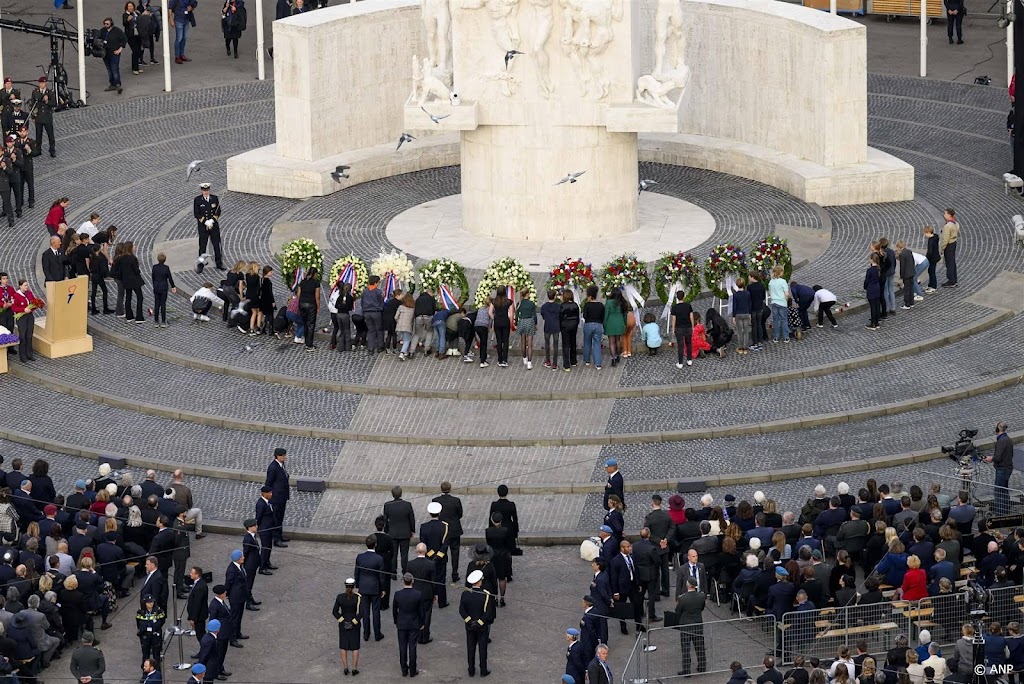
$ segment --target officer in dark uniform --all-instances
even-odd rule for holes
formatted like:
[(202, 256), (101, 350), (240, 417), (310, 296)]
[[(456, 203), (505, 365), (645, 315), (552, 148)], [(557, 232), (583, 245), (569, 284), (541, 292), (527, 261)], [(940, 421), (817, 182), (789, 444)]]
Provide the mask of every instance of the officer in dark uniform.
[(207, 670), (206, 666), (200, 663), (197, 663), (191, 667), (191, 675), (187, 684), (202, 684), (206, 681), (205, 677)]
[(23, 206), (22, 181), (22, 171), (24, 164), (24, 156), (21, 150), (17, 145), (17, 134), (12, 134), (7, 136), (5, 140), (4, 155), (12, 166), (12, 172), (10, 178), (10, 185), (14, 195), (15, 201), (15, 214), (17, 218), (21, 218)]
[(277, 526), (276, 518), (271, 501), (273, 495), (271, 487), (264, 485), (261, 489), (261, 497), (257, 502), (255, 512), (261, 547), (260, 565), (259, 570), (260, 574), (273, 575), (271, 571), (277, 567), (271, 564), (270, 560), (275, 530)]
[(402, 671), (402, 676), (414, 676), (418, 675), (417, 660), (417, 646), (419, 639), (419, 634), (424, 628), (424, 619), (422, 597), (421, 593), (413, 588), (414, 576), (408, 572), (403, 575), (404, 588), (395, 593), (393, 600), (393, 620), (396, 626), (398, 638), (400, 667)]
[(487, 667), (487, 653), (489, 629), (496, 616), (496, 599), (488, 592), (481, 589), (484, 574), (478, 570), (472, 572), (467, 579), (473, 590), (463, 592), (460, 601), (459, 612), (464, 621), (467, 639), (468, 676), (475, 676), (476, 653), (479, 649), (480, 673), (482, 677), (489, 675)]
[(426, 557), (434, 562), (435, 566), (434, 580), (436, 584), (437, 605), (440, 610), (448, 605), (445, 573), (449, 546), (448, 542), (449, 526), (439, 518), (442, 508), (441, 504), (437, 502), (431, 502), (427, 509), (431, 519), (421, 525), (419, 533), (420, 541), (427, 546)]
[(12, 135), (16, 136), (18, 128), (23, 124), (27, 125), (29, 121), (28, 113), (21, 108), (22, 102), (20, 98), (11, 98), (11, 109), (5, 111), (3, 118), (3, 127), (4, 135)]
[(202, 637), (198, 658), (199, 662), (205, 666), (211, 682), (215, 681), (223, 672), (223, 662), (219, 642), (223, 639), (221, 630), (222, 626), (219, 619), (211, 619), (207, 625), (207, 633)]
[(7, 113), (12, 110), (11, 100), (21, 98), (20, 90), (13, 87), (13, 83), (11, 77), (4, 77), (3, 90), (0, 90), (0, 116), (6, 116)]
[(432, 499), (443, 507), (439, 519), (449, 525), (449, 553), (451, 564), (451, 581), (455, 583), (459, 582), (459, 561), (461, 537), (463, 533), (461, 522), (463, 515), (462, 501), (457, 497), (451, 495), (451, 483), (446, 481), (441, 484), (442, 494)]
[(606, 619), (600, 615), (595, 607), (595, 600), (593, 596), (587, 595), (582, 599), (583, 615), (579, 624), (581, 656), (584, 663), (589, 663), (595, 655), (597, 646), (601, 641), (601, 635), (603, 630), (602, 625), (606, 623)]
[(248, 585), (245, 571), (243, 565), (243, 553), (239, 548), (231, 552), (231, 561), (225, 573), (225, 581), (228, 591), (230, 618), (229, 623), (232, 634), (230, 645), (240, 647), (238, 640), (249, 639), (248, 635), (244, 635), (241, 627), (245, 606), (248, 596)]
[(218, 648), (220, 649), (221, 663), (223, 665), (229, 643), (232, 642), (240, 647), (241, 645), (234, 641), (230, 623), (230, 611), (226, 603), (228, 588), (224, 585), (217, 585), (213, 587), (215, 597), (210, 601), (208, 615), (210, 620), (218, 620), (222, 625), (222, 629), (218, 636)]
[(43, 132), (47, 132), (49, 147), (49, 156), (56, 157), (53, 121), (53, 115), (56, 96), (47, 89), (47, 80), (44, 76), (39, 78), (38, 85), (32, 92), (29, 103), (29, 110), (36, 124), (36, 138), (41, 144)]
[(8, 222), (9, 227), (13, 227), (15, 223), (14, 218), (14, 209), (11, 201), (12, 183), (12, 178), (14, 171), (13, 161), (8, 158), (5, 153), (0, 153), (0, 200), (2, 200), (2, 206), (3, 212), (0, 217), (6, 217)]
[[(285, 467), (288, 457), (286, 448), (278, 447), (274, 449), (273, 459), (267, 469), (265, 485), (271, 488), (275, 521), (275, 526), (273, 530), (273, 546), (286, 547), (289, 540), (283, 533), (283, 523), (290, 494), (289, 475)], [(217, 203), (217, 211), (219, 216), (219, 202), (215, 196), (211, 196), (211, 202)], [(205, 248), (205, 241), (201, 246), (201, 253)], [(222, 268), (220, 264), (218, 259), (218, 268)], [(210, 184), (205, 184), (208, 188)]]
[[(392, 537), (383, 531), (387, 522), (383, 516), (378, 516), (375, 520), (375, 527), (377, 531), (373, 535), (377, 541), (375, 550), (384, 559), (384, 567), (387, 572), (387, 577), (382, 578), (382, 585), (383, 595), (381, 599), (381, 610), (386, 610), (390, 608), (391, 585), (391, 580), (395, 578), (391, 571), (394, 558), (393, 542)], [(419, 586), (415, 588), (422, 591)]]
[(260, 568), (262, 555), (261, 550), (261, 543), (257, 535), (257, 521), (253, 519), (248, 519), (243, 522), (246, 532), (243, 538), (242, 546), (244, 561), (243, 566), (246, 572), (247, 578), (248, 593), (246, 599), (246, 609), (256, 611), (260, 610), (258, 606), (262, 603), (254, 599), (253, 588), (256, 575)]
[(16, 144), (21, 151), (23, 156), (23, 162), (21, 178), (22, 186), (21, 191), (24, 198), (25, 186), (27, 186), (28, 193), (27, 197), (28, 201), (28, 208), (33, 208), (35, 203), (34, 182), (34, 166), (33, 159), (41, 154), (37, 142), (29, 137), (29, 130), (27, 126), (22, 126), (19, 130), (18, 138)]
[(618, 496), (621, 501), (625, 504), (624, 489), (624, 480), (622, 475), (618, 468), (617, 459), (612, 458), (606, 461), (605, 467), (608, 477), (604, 490), (603, 509), (607, 511), (609, 496), (613, 494)]
[(569, 628), (566, 632), (567, 647), (566, 654), (566, 664), (565, 673), (573, 678), (575, 682), (585, 682), (584, 678), (586, 671), (586, 666), (588, 661), (584, 661), (585, 651), (585, 647), (580, 642), (581, 630), (574, 628)]
[(210, 193), (211, 183), (205, 182), (200, 184), (201, 194), (194, 198), (194, 216), (197, 221), (197, 225), (199, 241), (199, 255), (201, 256), (206, 253), (208, 242), (212, 242), (217, 269), (224, 270), (219, 221), (221, 214), (221, 205), (218, 197)]

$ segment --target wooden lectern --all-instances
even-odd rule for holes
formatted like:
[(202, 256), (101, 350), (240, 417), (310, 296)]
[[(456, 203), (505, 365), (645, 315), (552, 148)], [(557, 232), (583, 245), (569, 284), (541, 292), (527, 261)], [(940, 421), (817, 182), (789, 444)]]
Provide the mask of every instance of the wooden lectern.
[(58, 358), (93, 351), (93, 340), (87, 332), (87, 320), (89, 277), (79, 276), (71, 280), (45, 282), (46, 317), (37, 318), (33, 342), (33, 350), (48, 358)]

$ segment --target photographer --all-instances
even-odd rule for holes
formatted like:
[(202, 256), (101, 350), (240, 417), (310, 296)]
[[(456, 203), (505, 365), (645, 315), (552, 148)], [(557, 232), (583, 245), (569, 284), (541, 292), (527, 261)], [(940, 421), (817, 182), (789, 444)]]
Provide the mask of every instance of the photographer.
[(993, 464), (995, 471), (995, 511), (997, 515), (1005, 515), (1009, 513), (1009, 498), (1007, 489), (1013, 469), (1013, 448), (1012, 441), (1006, 433), (1007, 429), (1007, 423), (1000, 421), (995, 427), (996, 438), (993, 456), (985, 457), (985, 462)]

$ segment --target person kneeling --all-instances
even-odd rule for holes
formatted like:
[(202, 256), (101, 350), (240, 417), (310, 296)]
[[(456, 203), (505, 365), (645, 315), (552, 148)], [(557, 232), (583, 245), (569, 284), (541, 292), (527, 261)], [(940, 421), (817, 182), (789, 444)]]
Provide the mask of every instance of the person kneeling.
[(643, 319), (643, 324), (641, 331), (643, 339), (648, 351), (648, 354), (652, 356), (656, 355), (663, 342), (658, 324), (656, 322), (656, 316), (652, 313), (646, 313)]

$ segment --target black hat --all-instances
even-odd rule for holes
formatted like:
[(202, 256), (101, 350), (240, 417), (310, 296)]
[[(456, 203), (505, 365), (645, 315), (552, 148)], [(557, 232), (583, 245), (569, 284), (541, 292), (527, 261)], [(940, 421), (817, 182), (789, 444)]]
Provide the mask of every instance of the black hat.
[(493, 550), (486, 544), (480, 543), (473, 548), (472, 557), (474, 561), (487, 561), (491, 559), (493, 555)]
[(151, 603), (151, 602), (155, 603), (155, 598), (151, 595), (147, 595), (142, 598), (142, 602), (145, 603)]
[(274, 455), (275, 457), (280, 456), (287, 455), (287, 451), (284, 447), (279, 447), (274, 449)]
[(219, 584), (213, 587), (213, 593), (216, 595), (224, 594), (227, 593), (227, 588), (224, 584)]
[(271, 487), (265, 485), (261, 487), (261, 493), (271, 493), (272, 491)]
[(247, 519), (243, 522), (243, 526), (246, 528), (252, 527), (257, 525), (257, 520), (252, 518), (248, 519)]

